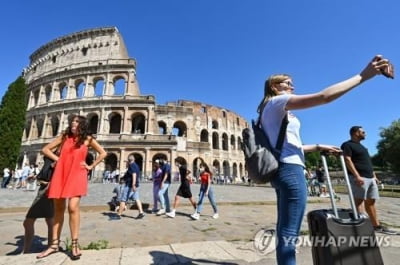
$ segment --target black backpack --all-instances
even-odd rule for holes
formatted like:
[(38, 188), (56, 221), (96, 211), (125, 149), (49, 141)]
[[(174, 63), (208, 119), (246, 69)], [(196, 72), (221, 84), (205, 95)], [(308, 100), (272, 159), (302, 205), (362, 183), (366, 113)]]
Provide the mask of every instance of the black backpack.
[(252, 122), (251, 127), (243, 129), (242, 134), (243, 137), (242, 148), (245, 158), (245, 166), (248, 173), (248, 176), (251, 181), (258, 184), (264, 184), (271, 181), (272, 178), (276, 175), (279, 164), (279, 160), (288, 123), (288, 116), (286, 114), (282, 121), (279, 134), (275, 148), (270, 143), (269, 139), (266, 134), (265, 134), (261, 124), (261, 115), (263, 107), (256, 123), (253, 119)]

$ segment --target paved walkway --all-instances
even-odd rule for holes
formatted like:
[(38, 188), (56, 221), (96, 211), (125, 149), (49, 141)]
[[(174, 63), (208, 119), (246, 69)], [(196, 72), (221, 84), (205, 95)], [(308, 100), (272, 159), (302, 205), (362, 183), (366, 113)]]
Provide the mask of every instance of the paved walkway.
[[(35, 193), (18, 190), (0, 190), (1, 207), (0, 212), (0, 264), (113, 264), (263, 264), (276, 264), (275, 253), (260, 254), (254, 246), (255, 235), (263, 228), (274, 228), (276, 215), (274, 190), (268, 187), (228, 186), (214, 186), (217, 201), (219, 205), (220, 219), (212, 219), (212, 207), (206, 202), (200, 221), (193, 221), (189, 216), (193, 211), (186, 200), (182, 200), (177, 210), (177, 215), (174, 219), (147, 213), (144, 219), (136, 220), (137, 210), (127, 210), (122, 220), (112, 220), (113, 213), (108, 210), (107, 203), (112, 196), (113, 184), (90, 184), (89, 195), (82, 200), (80, 245), (85, 247), (92, 243), (106, 242), (108, 249), (98, 250), (84, 250), (82, 258), (78, 261), (71, 261), (65, 253), (58, 253), (42, 260), (36, 260), (36, 254), (20, 255), (23, 235), (22, 221)], [(400, 227), (400, 199), (382, 198), (379, 202), (378, 212), (382, 221), (390, 226)], [(386, 264), (398, 264), (398, 253), (400, 245), (400, 236), (386, 236), (390, 245), (380, 248)], [(36, 235), (33, 251), (38, 253), (46, 242), (46, 227), (43, 220), (37, 220)], [(299, 246), (298, 264), (311, 265), (312, 261), (310, 248), (306, 246)], [(307, 207), (307, 211), (319, 208), (330, 208), (329, 200), (310, 197), (310, 202)], [(151, 184), (142, 184), (141, 189), (141, 198), (144, 203), (151, 203)], [(67, 218), (61, 239), (65, 241), (70, 238)], [(339, 207), (348, 207), (346, 196), (342, 194)], [(172, 203), (178, 185), (174, 184), (170, 191), (170, 199)], [(197, 194), (199, 185), (192, 185), (193, 194)], [(302, 226), (302, 231), (308, 231), (306, 219)]]

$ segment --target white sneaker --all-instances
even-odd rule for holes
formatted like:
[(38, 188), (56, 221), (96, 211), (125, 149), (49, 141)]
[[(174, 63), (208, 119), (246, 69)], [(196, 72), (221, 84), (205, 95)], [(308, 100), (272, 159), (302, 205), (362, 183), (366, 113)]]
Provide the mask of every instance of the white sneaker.
[(197, 213), (195, 213), (189, 216), (191, 217), (191, 218), (195, 220), (199, 220), (200, 214), (196, 212)]
[(166, 213), (167, 216), (171, 218), (174, 218), (175, 216), (175, 210), (173, 210), (171, 211)]
[(215, 213), (212, 217), (212, 218), (217, 219), (219, 218), (219, 214), (217, 213)]
[(166, 213), (165, 209), (161, 209), (155, 214), (158, 215), (162, 215)]

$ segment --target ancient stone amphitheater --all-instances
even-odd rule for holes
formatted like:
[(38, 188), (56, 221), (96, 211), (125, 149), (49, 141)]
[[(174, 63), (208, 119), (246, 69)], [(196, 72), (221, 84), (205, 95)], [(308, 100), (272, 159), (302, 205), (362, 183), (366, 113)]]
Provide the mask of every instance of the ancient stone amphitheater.
[[(24, 70), (24, 77), (28, 85), (27, 98), (26, 126), (23, 133), (20, 164), (24, 160), (41, 166), (43, 159), (40, 149), (63, 131), (67, 126), (68, 115), (76, 113), (87, 117), (92, 131), (108, 154), (107, 158), (91, 172), (91, 180), (101, 179), (104, 171), (118, 169), (122, 172), (126, 170), (126, 161), (129, 154), (134, 154), (144, 177), (151, 176), (152, 163), (155, 159), (162, 158), (172, 161), (178, 157), (183, 159), (196, 177), (200, 159), (207, 162), (217, 176), (225, 176), (234, 179), (245, 175), (243, 152), (240, 150), (242, 129), (247, 126), (247, 121), (232, 111), (205, 103), (186, 100), (179, 100), (161, 105), (157, 104), (154, 95), (141, 95), (136, 75), (136, 61), (129, 56), (121, 34), (116, 27), (105, 27), (81, 31), (57, 38), (36, 50), (30, 57), (30, 64)], [(91, 160), (95, 158), (96, 153), (90, 152), (87, 159)]]

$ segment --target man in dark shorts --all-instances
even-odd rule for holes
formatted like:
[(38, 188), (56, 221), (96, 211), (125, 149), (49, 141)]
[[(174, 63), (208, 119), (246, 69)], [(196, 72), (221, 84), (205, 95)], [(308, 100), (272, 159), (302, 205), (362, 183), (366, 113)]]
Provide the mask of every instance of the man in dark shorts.
[(375, 202), (379, 197), (379, 193), (377, 183), (379, 182), (373, 169), (372, 162), (367, 149), (360, 142), (365, 139), (366, 134), (361, 126), (353, 126), (350, 130), (351, 139), (343, 143), (341, 147), (349, 174), (350, 182), (358, 212), (363, 212), (362, 205), (364, 204), (365, 210), (370, 218), (376, 232), (391, 233), (392, 231), (381, 225), (377, 217)]
[(196, 203), (193, 198), (190, 188), (190, 173), (191, 173), (184, 164), (184, 162), (177, 158), (175, 161), (176, 164), (179, 169), (180, 178), (181, 182), (174, 200), (173, 208), (170, 212), (166, 213), (167, 217), (175, 218), (176, 208), (179, 203), (179, 197), (188, 198), (195, 210), (196, 208)]
[(48, 183), (41, 182), (39, 187), (37, 195), (28, 211), (25, 219), (23, 223), (24, 229), (25, 230), (24, 235), (24, 240), (23, 253), (30, 253), (31, 251), (32, 242), (34, 237), (34, 224), (37, 218), (45, 218), (46, 223), (48, 228), (48, 240), (52, 238), (52, 231), (54, 212), (53, 200), (48, 198), (47, 199), (47, 195)]

